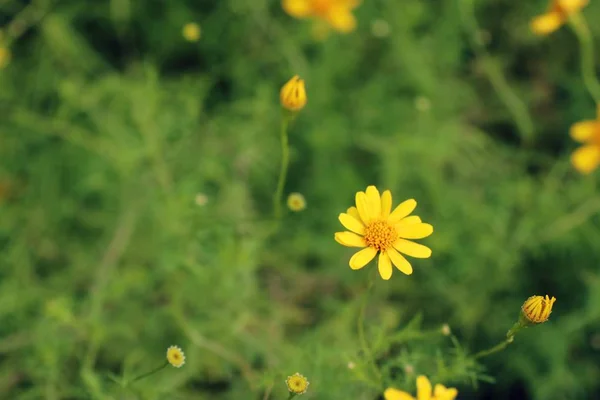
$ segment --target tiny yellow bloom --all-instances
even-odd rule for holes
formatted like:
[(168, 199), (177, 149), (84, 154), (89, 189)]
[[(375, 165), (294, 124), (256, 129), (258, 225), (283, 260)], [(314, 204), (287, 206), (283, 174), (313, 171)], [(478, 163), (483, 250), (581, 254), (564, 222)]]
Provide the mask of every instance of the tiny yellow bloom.
[(182, 29), (182, 34), (185, 39), (190, 42), (196, 42), (200, 39), (201, 35), (201, 31), (200, 26), (196, 23), (191, 22), (186, 24), (185, 24)]
[(523, 305), (521, 309), (522, 315), (528, 322), (536, 324), (541, 323), (547, 321), (551, 313), (553, 305), (556, 300), (555, 296), (551, 298), (547, 294), (545, 297), (541, 296), (533, 296), (526, 300)]
[(533, 32), (538, 35), (547, 35), (559, 29), (568, 19), (570, 15), (578, 12), (587, 5), (589, 0), (551, 0), (549, 7), (547, 12), (532, 19), (530, 26)]
[(452, 332), (451, 333), (451, 329), (449, 325), (445, 323), (445, 324), (442, 325), (441, 331), (444, 336), (450, 336)]
[(288, 196), (287, 203), (288, 207), (291, 211), (298, 212), (303, 211), (306, 207), (306, 202), (304, 196), (300, 193), (292, 193)]
[(432, 386), (428, 378), (422, 375), (417, 377), (417, 396), (416, 398), (406, 392), (392, 388), (388, 388), (384, 393), (385, 400), (454, 400), (459, 392), (454, 388), (447, 388), (440, 384), (436, 384), (432, 391)]
[(375, 186), (368, 186), (365, 192), (358, 192), (355, 197), (356, 207), (349, 207), (346, 213), (341, 213), (338, 218), (341, 223), (348, 231), (335, 233), (334, 237), (337, 242), (348, 247), (359, 247), (364, 248), (352, 256), (349, 262), (351, 269), (356, 270), (361, 269), (379, 254), (378, 265), (380, 276), (385, 280), (389, 280), (392, 275), (392, 264), (406, 275), (412, 274), (413, 269), (410, 263), (401, 253), (417, 258), (429, 258), (432, 252), (428, 247), (406, 239), (420, 239), (430, 236), (433, 231), (432, 225), (422, 222), (418, 216), (409, 216), (417, 206), (417, 202), (413, 199), (405, 200), (392, 211), (392, 196), (389, 190), (384, 191), (381, 195)]
[(307, 98), (305, 88), (304, 80), (300, 79), (298, 75), (294, 75), (287, 83), (282, 86), (280, 93), (280, 97), (281, 105), (286, 109), (293, 112), (298, 111), (304, 108), (307, 102)]
[(169, 363), (173, 366), (177, 368), (179, 368), (185, 364), (185, 356), (183, 351), (179, 347), (175, 346), (171, 346), (167, 349), (167, 353), (166, 356)]
[(597, 120), (588, 120), (576, 123), (571, 127), (570, 132), (571, 137), (576, 141), (585, 144), (573, 152), (571, 159), (573, 166), (580, 172), (584, 174), (588, 174), (595, 170), (600, 164), (600, 103), (597, 106)]
[(10, 63), (11, 57), (11, 53), (9, 49), (5, 47), (0, 47), (0, 69), (4, 68), (5, 67)]
[(298, 18), (315, 18), (320, 19), (326, 22), (334, 29), (342, 33), (347, 33), (353, 31), (356, 26), (356, 20), (352, 12), (356, 8), (360, 5), (361, 0), (282, 0), (282, 8), (291, 16)]
[(293, 376), (288, 376), (285, 382), (287, 386), (289, 391), (297, 395), (305, 393), (310, 383), (304, 376), (297, 372)]

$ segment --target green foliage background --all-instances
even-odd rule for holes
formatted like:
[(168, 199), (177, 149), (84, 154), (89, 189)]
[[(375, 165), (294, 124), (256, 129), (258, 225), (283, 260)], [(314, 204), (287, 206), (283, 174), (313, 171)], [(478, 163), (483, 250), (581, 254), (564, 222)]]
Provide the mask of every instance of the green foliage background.
[[(330, 35), (323, 43), (312, 40), (310, 22), (292, 19), (272, 0), (171, 1), (146, 0), (37, 1), (44, 14), (10, 46), (14, 58), (0, 75), (0, 399), (286, 399), (285, 378), (298, 370), (312, 382), (305, 399), (377, 399), (388, 385), (412, 391), (418, 373), (459, 389), (459, 399), (600, 399), (600, 224), (597, 174), (584, 177), (572, 170), (568, 156), (576, 146), (567, 135), (571, 123), (595, 117), (595, 106), (582, 83), (575, 35), (566, 27), (544, 39), (530, 34), (528, 20), (546, 9), (546, 2), (381, 0), (368, 1), (356, 10), (359, 28), (349, 35)], [(377, 279), (366, 312), (367, 334), (385, 378), (379, 390), (359, 379), (370, 371), (357, 339), (356, 320), (372, 265), (356, 273), (347, 266), (352, 251), (333, 242), (333, 233), (342, 229), (336, 216), (352, 204), (355, 192), (373, 184), (393, 190), (395, 204), (410, 197), (418, 200), (417, 214), (435, 226), (435, 233), (423, 242), (434, 250), (430, 260), (413, 260), (414, 274), (408, 278), (397, 271), (389, 282)], [(278, 88), (295, 73), (306, 79), (309, 102), (290, 131), (292, 158), (286, 192), (303, 192), (309, 206), (303, 213), (285, 215), (280, 232), (268, 236), (271, 201), (280, 165)], [(533, 136), (523, 136), (486, 75), (486, 64), (472, 51), (468, 12), (473, 5), (493, 64), (524, 104), (534, 124)], [(469, 355), (498, 343), (516, 319), (522, 302), (534, 293), (558, 297), (550, 322), (523, 331), (504, 352), (476, 361)], [(123, 390), (115, 380), (129, 379), (161, 364), (168, 345), (182, 346), (188, 359), (183, 369), (168, 368)], [(25, 7), (24, 1), (0, 1), (0, 22), (5, 26)], [(192, 20), (202, 25), (202, 40), (190, 44), (181, 37), (181, 27)], [(370, 29), (377, 18), (389, 22), (390, 36), (377, 38)], [(589, 22), (600, 20), (600, 4), (593, 2), (584, 11)], [(442, 323), (449, 324), (457, 341), (439, 334)], [(209, 203), (199, 207), (194, 200), (198, 192), (206, 195)], [(419, 97), (429, 100), (429, 109), (414, 107)], [(592, 23), (593, 36), (600, 37), (600, 25)]]

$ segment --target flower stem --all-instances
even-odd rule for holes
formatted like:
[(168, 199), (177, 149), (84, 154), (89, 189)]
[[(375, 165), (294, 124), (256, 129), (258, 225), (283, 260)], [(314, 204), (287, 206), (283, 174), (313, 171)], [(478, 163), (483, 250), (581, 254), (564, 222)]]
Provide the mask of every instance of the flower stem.
[(280, 171), (277, 188), (273, 200), (274, 215), (277, 220), (281, 219), (282, 211), (282, 200), (283, 192), (287, 176), (287, 172), (289, 163), (289, 155), (288, 132), (289, 123), (291, 119), (290, 115), (285, 113), (282, 120), (280, 134), (282, 155)]
[(154, 369), (135, 378), (129, 382), (127, 383), (133, 383), (144, 378), (153, 374), (161, 370), (166, 367), (169, 363), (167, 360), (165, 363)]
[(600, 84), (595, 70), (594, 53), (594, 46), (588, 25), (584, 16), (580, 13), (574, 13), (570, 19), (570, 25), (577, 37), (580, 45), (581, 71), (585, 86), (590, 94), (594, 99), (597, 104), (600, 104)]
[(525, 145), (529, 145), (534, 141), (535, 130), (533, 122), (526, 105), (511, 88), (501, 70), (488, 53), (478, 25), (474, 10), (474, 0), (460, 0), (458, 1), (463, 24), (471, 45), (472, 50), (479, 61), (492, 87), (512, 117), (520, 134), (522, 140)]
[(290, 392), (287, 400), (289, 400), (295, 397), (296, 395), (296, 393)]
[(381, 382), (382, 380), (381, 372), (379, 370), (376, 363), (373, 353), (366, 340), (364, 323), (366, 306), (368, 302), (369, 296), (375, 280), (377, 270), (374, 270), (370, 277), (367, 289), (364, 295), (363, 301), (360, 309), (359, 316), (357, 323), (358, 327), (358, 332), (361, 348), (373, 370), (376, 376), (377, 382)]
[(481, 351), (475, 354), (474, 357), (476, 359), (482, 358), (500, 351), (507, 347), (508, 345), (514, 341), (514, 337), (516, 333), (520, 330), (525, 327), (520, 318), (518, 323), (517, 321), (506, 334), (506, 339), (489, 349)]

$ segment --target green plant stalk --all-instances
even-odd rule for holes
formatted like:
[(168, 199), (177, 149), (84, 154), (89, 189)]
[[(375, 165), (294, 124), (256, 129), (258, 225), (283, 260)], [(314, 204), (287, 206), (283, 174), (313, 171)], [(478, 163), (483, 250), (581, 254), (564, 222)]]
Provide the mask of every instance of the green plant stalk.
[(289, 400), (295, 397), (296, 395), (296, 393), (290, 392), (287, 400)]
[(535, 128), (531, 117), (525, 104), (513, 91), (499, 67), (493, 60), (486, 50), (485, 44), (480, 36), (480, 30), (475, 16), (473, 0), (458, 0), (460, 12), (463, 21), (464, 27), (475, 55), (481, 62), (484, 71), (492, 87), (513, 118), (524, 144), (528, 145), (532, 143), (535, 135)]
[(594, 45), (588, 25), (584, 16), (580, 13), (574, 13), (570, 19), (570, 25), (577, 37), (580, 45), (581, 71), (585, 86), (590, 94), (594, 99), (597, 104), (600, 104), (600, 83), (595, 71), (594, 58)]
[(361, 348), (373, 370), (375, 374), (377, 380), (380, 384), (382, 381), (382, 376), (376, 364), (375, 359), (373, 353), (366, 340), (365, 330), (364, 323), (366, 306), (368, 302), (369, 296), (372, 288), (374, 284), (374, 280), (376, 276), (376, 271), (375, 269), (370, 278), (367, 289), (364, 295), (364, 298), (360, 309), (359, 316), (357, 323), (359, 339)]
[(524, 320), (520, 317), (518, 322), (516, 322), (506, 334), (506, 339), (494, 346), (488, 349), (479, 352), (474, 355), (474, 359), (477, 359), (488, 356), (503, 350), (511, 343), (514, 341), (514, 337), (518, 331), (525, 327), (526, 327)]
[(288, 131), (289, 123), (292, 118), (288, 113), (284, 113), (281, 125), (280, 137), (282, 154), (280, 172), (276, 191), (274, 196), (273, 203), (274, 215), (276, 220), (280, 219), (282, 215), (282, 202), (283, 192), (287, 176), (289, 161), (289, 154)]
[(165, 363), (154, 369), (135, 378), (129, 382), (127, 383), (133, 383), (144, 378), (149, 376), (165, 368), (169, 363), (167, 360)]

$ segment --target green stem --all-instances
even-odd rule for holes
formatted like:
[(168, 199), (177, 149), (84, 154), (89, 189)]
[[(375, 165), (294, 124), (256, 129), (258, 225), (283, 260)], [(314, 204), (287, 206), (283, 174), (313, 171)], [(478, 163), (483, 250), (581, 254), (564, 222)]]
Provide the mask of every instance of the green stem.
[(289, 400), (295, 397), (296, 395), (296, 393), (290, 392), (287, 400)]
[(279, 220), (282, 214), (282, 200), (283, 192), (287, 176), (287, 172), (289, 163), (288, 127), (291, 118), (289, 115), (285, 114), (282, 119), (280, 135), (282, 155), (280, 171), (277, 188), (274, 197), (273, 202), (274, 214), (276, 219)]
[(581, 71), (585, 86), (590, 94), (594, 99), (597, 104), (600, 104), (600, 84), (595, 70), (594, 59), (594, 45), (587, 22), (583, 15), (579, 13), (571, 15), (570, 24), (578, 39), (580, 45)]
[(154, 369), (135, 378), (129, 382), (127, 383), (133, 383), (144, 378), (153, 374), (165, 368), (169, 363), (167, 360), (165, 363)]
[(366, 306), (367, 305), (370, 293), (373, 286), (376, 275), (376, 270), (373, 271), (375, 272), (371, 274), (366, 292), (365, 292), (363, 301), (360, 309), (358, 321), (357, 322), (359, 339), (361, 348), (373, 370), (376, 376), (377, 381), (380, 382), (382, 381), (381, 373), (378, 368), (372, 351), (367, 342), (366, 339), (364, 323)]
[(458, 0), (463, 23), (472, 48), (476, 56), (480, 61), (484, 71), (487, 76), (489, 81), (499, 98), (511, 115), (519, 131), (522, 141), (527, 145), (532, 143), (535, 135), (533, 122), (525, 103), (515, 94), (506, 79), (501, 70), (488, 53), (484, 42), (480, 35), (480, 31), (475, 14), (473, 0)]
[(477, 359), (493, 354), (502, 350), (508, 346), (508, 344), (512, 343), (514, 339), (514, 336), (509, 336), (509, 337), (495, 346), (489, 349), (476, 353), (473, 357)]

